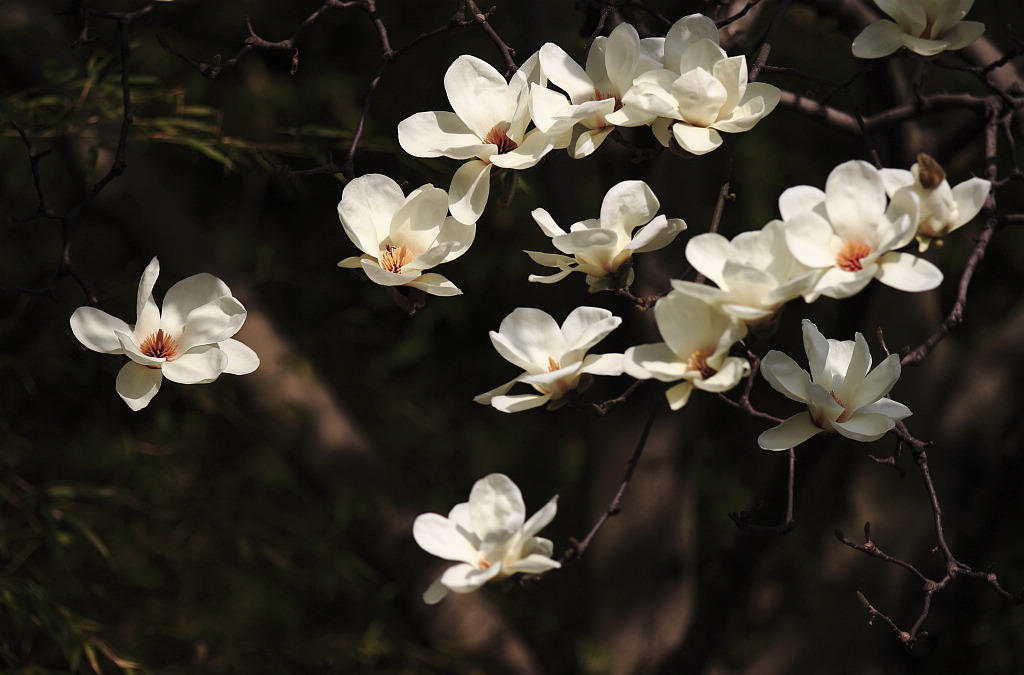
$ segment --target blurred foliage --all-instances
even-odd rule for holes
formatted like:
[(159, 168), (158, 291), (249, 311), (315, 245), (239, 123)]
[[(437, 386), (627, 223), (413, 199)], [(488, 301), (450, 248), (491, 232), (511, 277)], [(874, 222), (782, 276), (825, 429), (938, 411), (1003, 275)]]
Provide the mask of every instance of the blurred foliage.
[[(278, 168), (307, 169), (344, 158), (381, 56), (376, 31), (362, 11), (327, 12), (301, 37), (298, 72), (289, 75), (291, 54), (255, 52), (212, 82), (160, 47), (155, 34), (198, 61), (225, 61), (244, 44), (246, 16), (267, 40), (285, 39), (320, 3), (192, 2), (154, 4), (153, 16), (131, 28), (133, 113), (128, 164), (153, 165), (193, 211), (222, 261), (244, 272), (271, 316), (304, 355), (292, 367), (317, 371), (344, 402), (387, 464), (389, 487), (421, 511), (448, 512), (486, 472), (505, 471), (522, 486), (529, 513), (559, 493), (559, 516), (546, 533), (560, 549), (585, 533), (611, 495), (599, 490), (602, 468), (618, 477), (623, 467), (608, 457), (632, 444), (659, 390), (645, 385), (626, 408), (600, 420), (584, 409), (507, 416), (471, 402), (473, 396), (513, 377), (515, 369), (495, 355), (487, 336), (515, 306), (540, 306), (560, 320), (578, 303), (602, 305), (624, 316), (624, 326), (599, 346), (607, 353), (653, 339), (653, 323), (619, 298), (588, 294), (579, 279), (548, 287), (525, 282), (535, 267), (520, 250), (548, 247), (528, 212), (543, 204), (562, 225), (596, 215), (606, 187), (628, 178), (646, 178), (662, 200), (662, 213), (687, 219), (692, 234), (706, 230), (727, 164), (724, 151), (689, 161), (665, 153), (645, 165), (630, 164), (628, 150), (610, 143), (584, 163), (557, 154), (521, 176), (511, 208), (488, 210), (471, 254), (445, 267), (466, 295), (432, 300), (414, 319), (401, 314), (386, 291), (335, 265), (353, 251), (333, 212), (342, 191), (338, 176), (283, 177)], [(306, 438), (258, 406), (253, 393), (231, 376), (205, 387), (165, 386), (147, 410), (132, 414), (112, 391), (119, 361), (80, 349), (67, 324), (84, 293), (66, 277), (54, 296), (0, 293), (0, 664), (9, 673), (480, 673), (480, 668), (423, 636), (397, 579), (365, 550), (366, 522), (391, 506), (319, 481), (302, 462)], [(812, 628), (793, 672), (823, 672), (842, 653), (850, 672), (1006, 673), (1024, 660), (1024, 616), (979, 586), (940, 596), (926, 628), (944, 638), (901, 652), (886, 629), (867, 625), (853, 592), (877, 588), (911, 620), (920, 595), (914, 581), (866, 561), (838, 575), (832, 527), (855, 516), (865, 490), (896, 512), (916, 515), (913, 536), (926, 542), (930, 514), (913, 477), (900, 482), (865, 459), (891, 450), (884, 441), (866, 451), (829, 440), (801, 455), (796, 531), (781, 540), (754, 541), (726, 516), (766, 499), (764, 519), (777, 512), (783, 475), (777, 456), (755, 450), (760, 426), (712, 399), (696, 399), (667, 423), (682, 441), (668, 467), (693, 485), (697, 542), (690, 560), (663, 560), (668, 578), (691, 574), (702, 589), (737, 585), (706, 663), (717, 672), (741, 672), (773, 645)], [(109, 165), (123, 113), (116, 29), (110, 21), (92, 20), (93, 43), (74, 44), (82, 25), (71, 15), (53, 16), (71, 2), (0, 4), (0, 114), (19, 123), (40, 152), (41, 187), (51, 208), (71, 209)], [(939, 474), (957, 550), (979, 566), (998, 560), (1008, 589), (1021, 586), (1024, 560), (1020, 401), (991, 411), (993, 443), (948, 453)], [(721, 231), (730, 236), (775, 218), (777, 196), (792, 184), (818, 185), (837, 162), (866, 155), (862, 143), (780, 110), (733, 145), (732, 190)], [(394, 140), (397, 122), (417, 111), (447, 109), (441, 78), (452, 58), (466, 51), (500, 64), (496, 48), (478, 29), (460, 28), (418, 46), (391, 65), (376, 92), (355, 164), (357, 173), (383, 172), (414, 187), (427, 180), (445, 188), (456, 162), (404, 157)], [(594, 584), (598, 563), (588, 559), (531, 587), (509, 584), (485, 591), (551, 672), (607, 673), (613, 657), (591, 620), (606, 601)], [(25, 146), (12, 126), (3, 125), (0, 140), (7, 167), (0, 177), (0, 287), (44, 288), (59, 264), (63, 232), (49, 220), (25, 220), (38, 206)], [(770, 61), (854, 84), (841, 94), (781, 74), (765, 76), (778, 86), (835, 97), (837, 105), (885, 106), (852, 59), (837, 26), (798, 3), (785, 21)], [(72, 261), (111, 314), (131, 319), (138, 275), (155, 251), (131, 227), (97, 208), (72, 235)], [(957, 275), (949, 274), (941, 292), (941, 309), (916, 307), (908, 319), (885, 289), (858, 304), (826, 302), (787, 308), (779, 344), (799, 345), (799, 317), (868, 334), (885, 318), (889, 344), (916, 344), (951, 302)], [(955, 359), (998, 330), (1024, 290), (1022, 242), (1004, 237), (979, 272), (970, 323), (950, 339)], [(549, 40), (579, 54), (585, 17), (569, 2), (499, 2), (493, 24), (521, 58)], [(378, 9), (395, 47), (446, 24), (456, 3), (380, 2)], [(682, 240), (667, 252), (639, 262), (638, 285), (654, 292), (687, 270)], [(1019, 0), (975, 6), (971, 17), (1004, 25), (1003, 14), (1020, 14)], [(904, 165), (913, 151), (895, 131), (878, 149), (890, 166)], [(964, 235), (934, 254), (947, 270), (962, 265), (972, 241)], [(587, 396), (595, 402), (621, 394), (629, 378), (601, 378)], [(951, 176), (982, 170), (976, 149), (953, 154)], [(964, 73), (935, 70), (930, 86), (972, 87)], [(651, 2), (672, 19), (696, 10), (697, 2)], [(950, 112), (924, 121), (934, 133), (966, 122)], [(908, 373), (907, 391), (930, 389), (923, 376)], [(652, 144), (644, 128), (626, 132), (634, 144)], [(142, 3), (110, 0), (109, 11), (137, 9)], [(1005, 196), (1007, 209), (1024, 209), (1020, 194)], [(436, 563), (418, 550), (409, 567)], [(632, 551), (616, 551), (613, 562), (631, 563)], [(792, 411), (765, 395), (765, 409)], [(157, 297), (177, 279), (169, 275), (157, 285)], [(991, 37), (1005, 47), (1009, 36), (993, 29)], [(644, 13), (649, 30), (663, 28)]]

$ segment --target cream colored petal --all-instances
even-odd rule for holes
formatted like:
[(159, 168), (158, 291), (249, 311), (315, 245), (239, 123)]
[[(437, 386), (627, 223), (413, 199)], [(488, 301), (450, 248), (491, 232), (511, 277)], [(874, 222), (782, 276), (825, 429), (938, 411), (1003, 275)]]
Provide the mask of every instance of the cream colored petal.
[(489, 194), (491, 164), (480, 160), (470, 160), (461, 166), (454, 174), (449, 192), (449, 209), (453, 217), (464, 223), (474, 223), (479, 220), (485, 208)]
[(417, 113), (402, 121), (398, 127), (399, 143), (403, 150), (412, 156), (428, 158), (444, 156), (456, 159), (468, 159), (478, 156), (494, 146), (484, 144), (479, 136), (464, 123), (455, 113), (444, 111), (430, 111)]
[(866, 59), (875, 59), (888, 56), (903, 46), (903, 33), (899, 26), (889, 20), (879, 20), (867, 26), (854, 40), (852, 44), (852, 52), (855, 57)]
[(119, 395), (134, 412), (146, 407), (159, 390), (162, 379), (161, 369), (153, 369), (129, 360), (121, 369), (116, 379), (116, 390)]
[(132, 334), (132, 330), (127, 323), (100, 310), (92, 307), (79, 307), (72, 315), (70, 322), (71, 329), (76, 338), (87, 348), (97, 352), (111, 354), (123, 354), (124, 352), (116, 333)]
[(484, 138), (496, 124), (503, 122), (507, 123), (511, 122), (517, 105), (516, 99), (502, 75), (490, 64), (472, 55), (461, 55), (449, 67), (444, 77), (444, 87), (455, 113), (478, 138)]

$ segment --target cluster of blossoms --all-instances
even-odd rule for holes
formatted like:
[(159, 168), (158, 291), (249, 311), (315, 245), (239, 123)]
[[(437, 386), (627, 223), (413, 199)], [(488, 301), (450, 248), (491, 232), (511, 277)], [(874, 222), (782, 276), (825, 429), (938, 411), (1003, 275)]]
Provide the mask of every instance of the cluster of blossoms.
[[(452, 111), (417, 112), (398, 124), (398, 143), (410, 156), (461, 160), (447, 191), (427, 183), (406, 195), (395, 180), (375, 173), (354, 178), (345, 187), (337, 211), (345, 233), (362, 254), (339, 261), (339, 267), (361, 269), (372, 282), (391, 288), (402, 305), (413, 310), (423, 302), (409, 294), (448, 296), (463, 292), (451, 281), (430, 269), (466, 254), (473, 242), (495, 172), (529, 170), (553, 150), (565, 149), (576, 160), (593, 154), (616, 128), (649, 126), (660, 145), (698, 156), (722, 145), (722, 134), (748, 131), (775, 109), (782, 93), (772, 85), (748, 81), (747, 59), (724, 52), (713, 20), (695, 13), (676, 22), (663, 37), (643, 38), (627, 23), (594, 40), (583, 67), (552, 42), (527, 59), (508, 81), (492, 66), (471, 54), (457, 57), (442, 80)], [(796, 185), (778, 198), (780, 218), (729, 239), (715, 233), (697, 234), (686, 243), (685, 258), (712, 285), (677, 279), (653, 307), (660, 342), (631, 346), (623, 353), (587, 354), (623, 321), (604, 308), (578, 307), (561, 324), (539, 308), (515, 308), (489, 336), (498, 354), (524, 371), (509, 382), (474, 399), (507, 413), (564, 405), (587, 387), (593, 374), (670, 382), (665, 394), (672, 410), (685, 406), (695, 388), (720, 394), (750, 375), (748, 360), (732, 353), (749, 332), (769, 335), (783, 306), (794, 299), (844, 298), (860, 292), (873, 278), (903, 292), (926, 292), (942, 283), (942, 271), (924, 259), (901, 250), (917, 237), (920, 252), (975, 217), (988, 197), (990, 182), (974, 178), (951, 188), (940, 165), (923, 153), (909, 170), (880, 169), (856, 159), (834, 167), (823, 188)], [(79, 308), (70, 319), (73, 333), (88, 349), (130, 357), (117, 378), (116, 390), (134, 411), (147, 406), (165, 377), (182, 384), (211, 382), (223, 373), (246, 374), (260, 364), (252, 350), (232, 338), (247, 314), (218, 278), (203, 273), (176, 283), (168, 292), (161, 312), (151, 294), (160, 268), (155, 258), (142, 276), (134, 327), (91, 307)], [(808, 408), (757, 438), (764, 450), (789, 449), (819, 433), (834, 432), (857, 441), (876, 441), (912, 412), (886, 396), (900, 376), (900, 360), (893, 354), (872, 370), (867, 341), (858, 333), (853, 341), (828, 340), (806, 319), (802, 332), (810, 373), (778, 350), (765, 355), (760, 369), (771, 387)], [(551, 541), (535, 536), (556, 515), (556, 497), (527, 521), (521, 492), (506, 475), (492, 474), (475, 483), (468, 502), (456, 505), (447, 517), (430, 513), (415, 519), (413, 538), (429, 553), (456, 562), (425, 592), (424, 601), (436, 604), (450, 591), (466, 593), (493, 579), (557, 568)], [(591, 292), (628, 290), (634, 279), (634, 256), (668, 247), (687, 226), (683, 220), (659, 215), (660, 201), (643, 181), (631, 180), (614, 185), (603, 197), (598, 218), (577, 221), (564, 231), (542, 207), (531, 214), (558, 253), (525, 251), (535, 263), (558, 270), (549, 276), (530, 275), (529, 280), (549, 284), (581, 271)], [(877, 59), (904, 47), (926, 56), (965, 46), (982, 34), (983, 25), (962, 20), (974, 0), (874, 0), (890, 18), (870, 25), (853, 43), (854, 56)], [(509, 394), (519, 382), (532, 388), (530, 393)]]

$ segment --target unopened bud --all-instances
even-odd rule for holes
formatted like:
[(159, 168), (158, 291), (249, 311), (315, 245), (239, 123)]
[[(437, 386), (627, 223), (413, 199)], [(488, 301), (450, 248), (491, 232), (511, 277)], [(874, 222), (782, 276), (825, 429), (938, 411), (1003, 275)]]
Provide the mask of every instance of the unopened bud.
[(940, 165), (931, 157), (923, 152), (917, 155), (918, 177), (922, 187), (931, 190), (939, 186), (942, 182), (946, 180), (946, 174)]

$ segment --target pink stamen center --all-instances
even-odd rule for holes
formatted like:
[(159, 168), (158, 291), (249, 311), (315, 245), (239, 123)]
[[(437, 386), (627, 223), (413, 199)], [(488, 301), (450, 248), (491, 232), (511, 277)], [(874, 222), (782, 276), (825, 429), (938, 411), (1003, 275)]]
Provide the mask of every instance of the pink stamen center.
[(492, 144), (497, 146), (497, 154), (504, 154), (516, 149), (518, 144), (509, 138), (506, 130), (498, 127), (493, 127), (485, 136), (482, 140), (486, 144)]
[(866, 244), (855, 241), (850, 241), (845, 244), (837, 256), (836, 263), (839, 268), (845, 271), (852, 272), (861, 271), (863, 268), (861, 260), (872, 252), (870, 247)]

